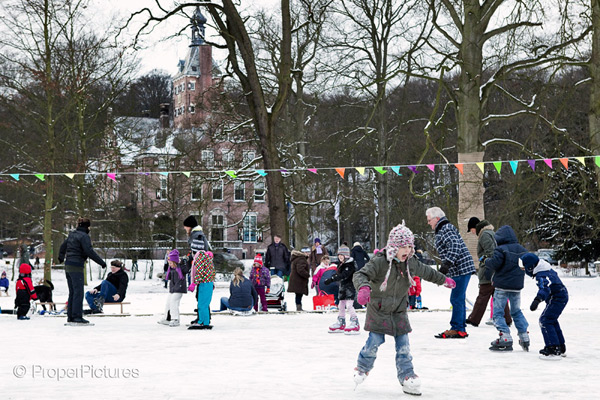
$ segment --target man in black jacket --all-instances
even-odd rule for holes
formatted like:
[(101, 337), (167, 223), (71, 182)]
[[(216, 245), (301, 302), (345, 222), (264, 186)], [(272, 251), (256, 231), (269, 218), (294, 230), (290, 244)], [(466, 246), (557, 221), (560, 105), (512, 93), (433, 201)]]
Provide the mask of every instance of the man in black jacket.
[(278, 235), (274, 235), (273, 242), (267, 248), (265, 256), (265, 266), (270, 269), (272, 275), (277, 275), (281, 277), (288, 274), (290, 263), (290, 253), (286, 246), (281, 241), (281, 237)]
[(103, 313), (103, 306), (105, 302), (111, 303), (123, 301), (125, 297), (129, 279), (124, 269), (124, 266), (122, 262), (118, 260), (113, 260), (111, 263), (111, 271), (103, 282), (85, 294), (86, 300), (90, 308), (90, 313)]
[(89, 324), (89, 321), (82, 318), (83, 312), (84, 282), (84, 268), (85, 262), (89, 257), (104, 268), (106, 268), (106, 264), (98, 254), (93, 249), (89, 235), (89, 228), (91, 224), (89, 218), (79, 218), (77, 222), (78, 226), (74, 231), (70, 232), (67, 238), (63, 243), (60, 248), (58, 260), (65, 263), (65, 272), (69, 291), (67, 311), (67, 322), (78, 324)]

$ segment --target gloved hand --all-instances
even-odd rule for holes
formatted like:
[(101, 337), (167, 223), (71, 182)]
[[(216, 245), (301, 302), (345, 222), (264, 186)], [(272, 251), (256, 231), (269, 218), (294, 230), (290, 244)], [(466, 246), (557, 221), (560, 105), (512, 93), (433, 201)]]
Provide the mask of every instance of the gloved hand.
[(444, 287), (452, 289), (456, 287), (456, 285), (455, 281), (451, 278), (447, 277), (443, 285)]
[(265, 293), (268, 294), (270, 293), (270, 288), (268, 287), (266, 287)]
[(536, 297), (533, 301), (530, 307), (531, 312), (532, 311), (535, 311), (538, 307), (538, 306), (542, 300), (537, 297)]
[(329, 278), (327, 279), (323, 282), (327, 285), (328, 285), (334, 282), (332, 278)]
[(483, 254), (479, 259), (480, 262), (483, 262), (486, 258), (485, 254), (484, 256)]
[(359, 289), (357, 297), (357, 302), (362, 305), (365, 305), (369, 303), (370, 299), (371, 288), (367, 286), (364, 286)]
[(193, 283), (188, 286), (188, 291), (193, 292), (194, 292), (196, 288), (196, 284)]
[(443, 261), (440, 267), (439, 272), (443, 273), (444, 275), (448, 273), (449, 269), (452, 267), (452, 263), (451, 262), (447, 260), (443, 260)]

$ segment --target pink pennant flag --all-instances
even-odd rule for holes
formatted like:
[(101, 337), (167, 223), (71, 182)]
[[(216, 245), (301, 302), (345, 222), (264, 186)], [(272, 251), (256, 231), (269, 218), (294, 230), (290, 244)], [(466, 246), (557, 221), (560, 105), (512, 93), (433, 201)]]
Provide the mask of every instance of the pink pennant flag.
[(116, 174), (114, 173), (107, 173), (108, 178), (109, 178), (116, 182)]
[(307, 170), (313, 173), (316, 174), (318, 173), (317, 170), (318, 169), (311, 168), (312, 169), (309, 169)]
[(433, 173), (435, 170), (435, 164), (428, 164), (427, 166)]
[(551, 159), (544, 159), (544, 161), (551, 169), (553, 168), (552, 161)]

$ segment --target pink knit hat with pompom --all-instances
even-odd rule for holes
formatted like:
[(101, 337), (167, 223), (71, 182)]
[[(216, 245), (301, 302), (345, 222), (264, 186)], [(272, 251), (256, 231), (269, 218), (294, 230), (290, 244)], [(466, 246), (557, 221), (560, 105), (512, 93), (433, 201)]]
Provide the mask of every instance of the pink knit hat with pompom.
[[(387, 283), (391, 270), (393, 261), (398, 252), (401, 247), (410, 247), (411, 250), (408, 256), (407, 260), (411, 258), (415, 254), (414, 247), (414, 236), (411, 230), (405, 226), (405, 222), (403, 219), (402, 223), (392, 229), (389, 234), (386, 247), (384, 248), (386, 257), (389, 263), (389, 267), (384, 280), (380, 287), (381, 291), (385, 291), (387, 287)], [(407, 264), (407, 271), (410, 284), (413, 286), (414, 282), (411, 276)]]

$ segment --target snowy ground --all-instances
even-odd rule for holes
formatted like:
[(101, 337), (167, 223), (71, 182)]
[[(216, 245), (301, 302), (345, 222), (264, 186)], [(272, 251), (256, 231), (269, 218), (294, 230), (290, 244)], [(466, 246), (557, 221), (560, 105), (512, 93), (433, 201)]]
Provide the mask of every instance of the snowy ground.
[[(131, 399), (379, 399), (407, 398), (396, 379), (393, 340), (388, 340), (381, 348), (374, 368), (367, 380), (354, 391), (352, 375), (357, 356), (367, 337), (366, 331), (356, 336), (330, 335), (326, 329), (335, 319), (335, 314), (299, 313), (279, 314), (275, 312), (248, 317), (214, 314), (212, 331), (189, 331), (184, 325), (172, 328), (156, 324), (164, 308), (166, 291), (159, 279), (146, 280), (138, 273), (138, 279), (131, 281), (126, 301), (132, 302), (125, 310), (133, 315), (124, 317), (90, 317), (94, 327), (64, 327), (66, 317), (34, 315), (30, 321), (18, 321), (14, 315), (0, 315), (2, 365), (0, 372), (0, 390), (3, 398), (12, 399), (39, 397), (50, 399), (92, 398)], [(534, 281), (528, 278), (522, 296), (524, 312), (530, 324), (532, 352), (493, 353), (488, 350), (489, 342), (497, 336), (495, 328), (485, 325), (468, 329), (469, 337), (464, 340), (438, 340), (433, 335), (449, 328), (449, 289), (423, 282), (423, 305), (440, 311), (410, 313), (413, 330), (409, 337), (415, 370), (421, 378), (423, 398), (438, 399), (598, 399), (600, 367), (600, 306), (599, 302), (600, 278), (562, 276), (572, 298), (560, 320), (567, 340), (568, 357), (558, 362), (546, 362), (538, 359), (538, 350), (544, 345), (537, 321), (541, 311), (529, 312), (528, 307), (536, 292)], [(68, 295), (63, 271), (53, 271), (54, 301), (64, 301)], [(192, 293), (183, 297), (180, 309), (185, 323), (193, 319), (194, 299)], [(219, 298), (228, 294), (227, 284), (219, 284), (213, 296), (212, 309), (218, 308)], [(0, 297), (0, 308), (13, 308), (15, 282), (11, 282), (11, 298)], [(475, 300), (478, 282), (474, 276), (468, 288), (468, 299)], [(290, 310), (294, 304), (293, 295), (286, 295)], [(311, 299), (305, 297), (304, 308), (311, 309)], [(41, 271), (34, 270), (34, 281), (41, 276)], [(365, 313), (359, 313), (361, 324)]]

